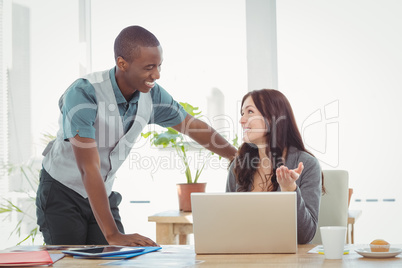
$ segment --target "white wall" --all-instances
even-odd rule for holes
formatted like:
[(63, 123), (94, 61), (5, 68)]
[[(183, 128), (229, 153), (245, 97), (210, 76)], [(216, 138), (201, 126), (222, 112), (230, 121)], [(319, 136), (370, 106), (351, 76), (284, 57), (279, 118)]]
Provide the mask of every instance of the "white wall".
[(246, 0), (246, 14), (247, 36), (247, 63), (248, 91), (265, 88), (274, 89), (278, 88), (277, 38), (276, 15), (276, 0)]
[[(23, 147), (30, 146), (30, 148), (22, 148), (25, 151), (32, 152), (32, 156), (41, 159), (41, 155), (44, 145), (41, 140), (45, 132), (55, 134), (57, 130), (58, 108), (58, 99), (65, 90), (77, 77), (79, 72), (78, 55), (78, 1), (62, 0), (57, 1), (41, 0), (30, 1), (26, 0), (5, 1), (10, 5), (14, 3), (27, 9), (28, 18), (25, 14), (23, 20), (29, 19), (29, 22), (18, 27), (29, 26), (21, 29), (15, 28), (15, 32), (28, 33), (29, 40), (24, 40), (29, 46), (16, 62), (25, 63), (30, 66), (19, 65), (14, 67), (15, 62), (10, 62), (10, 69), (17, 67), (25, 72), (24, 76), (16, 77), (14, 81), (29, 81), (31, 94), (21, 94), (25, 88), (21, 83), (14, 83), (14, 104), (10, 113), (23, 112), (17, 120), (21, 123), (21, 117), (30, 122), (30, 129), (13, 129), (21, 134), (14, 144), (9, 144), (10, 150), (16, 153), (20, 150), (15, 144)], [(23, 225), (21, 230), (22, 234), (19, 238), (15, 233), (10, 237), (9, 236), (22, 216), (14, 213), (6, 219), (4, 214), (0, 214), (0, 249), (14, 245), (24, 239), (32, 227)], [(8, 193), (0, 197), (12, 198), (13, 202), (27, 210), (20, 193)], [(24, 218), (35, 225), (35, 209), (30, 206), (29, 215)], [(12, 178), (8, 191), (13, 185), (15, 189), (21, 181)], [(39, 235), (35, 243), (39, 244), (44, 243)], [(19, 20), (16, 12), (9, 12), (14, 15), (14, 20)], [(41, 165), (39, 161), (33, 165), (39, 169)], [(30, 106), (29, 112), (23, 109), (26, 105)], [(29, 156), (25, 156), (23, 160), (26, 161)], [(5, 27), (11, 28), (8, 22)], [(31, 104), (24, 104), (27, 100)], [(24, 243), (31, 243), (30, 239)], [(6, 55), (11, 55), (9, 50)], [(13, 57), (18, 57), (17, 52)], [(31, 140), (27, 145), (26, 140)], [(34, 201), (29, 204), (34, 206)]]
[[(203, 1), (169, 0), (141, 1), (121, 0), (112, 5), (107, 1), (92, 1), (92, 46), (93, 70), (101, 70), (112, 67), (114, 63), (113, 45), (115, 37), (124, 28), (130, 25), (140, 25), (154, 33), (161, 43), (164, 59), (162, 66), (161, 78), (158, 82), (166, 89), (179, 101), (187, 101), (206, 108), (206, 97), (213, 87), (233, 94), (225, 94), (227, 104), (236, 103), (236, 97), (246, 91), (246, 40), (245, 9), (244, 0), (211, 0)], [(227, 112), (231, 112), (233, 105), (227, 107)]]
[[(402, 241), (402, 233), (398, 231), (402, 224), (401, 209), (401, 195), (402, 177), (398, 169), (400, 165), (400, 153), (402, 145), (399, 141), (402, 133), (401, 121), (402, 111), (400, 104), (402, 97), (402, 2), (395, 0), (353, 0), (324, 1), (304, 0), (279, 0), (277, 4), (278, 59), (279, 89), (287, 95), (294, 109), (299, 125), (304, 131), (305, 142), (321, 161), (323, 168), (345, 169), (349, 171), (350, 185), (354, 190), (354, 198), (378, 198), (396, 198), (396, 203), (380, 203), (352, 202), (352, 208), (362, 209), (363, 213), (356, 225), (356, 243), (368, 243), (375, 238), (381, 237), (395, 243)], [(328, 110), (325, 118), (325, 106)]]
[(30, 51), (31, 63), (30, 74), (32, 94), (31, 99), (32, 110), (30, 115), (32, 122), (33, 148), (33, 154), (40, 157), (45, 145), (41, 141), (44, 132), (48, 132), (54, 135), (57, 131), (58, 127), (57, 122), (59, 112), (58, 101), (61, 95), (67, 88), (79, 75), (79, 61), (78, 26), (78, 1), (61, 0), (57, 1), (41, 0), (30, 1), (28, 0), (17, 0), (16, 2), (29, 8), (31, 17), (30, 26), (31, 47)]

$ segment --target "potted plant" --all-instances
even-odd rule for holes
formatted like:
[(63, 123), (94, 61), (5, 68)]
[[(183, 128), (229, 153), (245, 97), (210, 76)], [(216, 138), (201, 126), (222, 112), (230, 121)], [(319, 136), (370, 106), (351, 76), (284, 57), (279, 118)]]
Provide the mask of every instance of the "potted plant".
[[(180, 159), (184, 165), (185, 169), (186, 182), (177, 184), (179, 203), (179, 207), (181, 211), (191, 211), (191, 192), (205, 192), (206, 183), (199, 183), (198, 180), (208, 160), (213, 153), (209, 151), (203, 156), (204, 158), (201, 164), (196, 168), (195, 174), (191, 172), (188, 154), (191, 145), (185, 141), (183, 134), (169, 127), (160, 132), (154, 131), (150, 131), (145, 133), (141, 133), (142, 137), (146, 138), (150, 137), (150, 141), (152, 146), (165, 148), (168, 147), (174, 148)], [(198, 107), (195, 107), (187, 103), (180, 102), (186, 112), (196, 118), (202, 117), (201, 112)], [(202, 148), (199, 152), (205, 152), (206, 150)]]

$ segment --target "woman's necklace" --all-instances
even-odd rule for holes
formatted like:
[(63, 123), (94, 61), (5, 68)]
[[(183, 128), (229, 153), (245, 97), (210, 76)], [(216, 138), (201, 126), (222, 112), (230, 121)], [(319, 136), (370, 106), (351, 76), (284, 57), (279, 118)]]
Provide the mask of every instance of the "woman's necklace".
[(258, 168), (257, 171), (257, 172), (261, 179), (261, 182), (258, 183), (259, 188), (263, 191), (269, 191), (270, 187), (272, 184), (271, 180), (272, 174), (272, 172), (267, 174), (265, 173), (261, 174), (261, 172)]

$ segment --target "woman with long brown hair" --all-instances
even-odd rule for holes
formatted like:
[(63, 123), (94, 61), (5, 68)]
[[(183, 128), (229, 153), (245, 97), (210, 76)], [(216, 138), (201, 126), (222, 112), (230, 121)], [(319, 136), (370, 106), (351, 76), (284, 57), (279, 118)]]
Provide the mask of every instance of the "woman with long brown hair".
[[(254, 191), (258, 192), (271, 191), (295, 191), (297, 195), (297, 224), (298, 244), (310, 243), (316, 233), (320, 200), (322, 192), (322, 172), (317, 159), (305, 149), (300, 133), (298, 129), (290, 103), (282, 93), (276, 90), (268, 89), (263, 89), (250, 92), (243, 97), (241, 111), (241, 118), (240, 122), (243, 129), (243, 142), (229, 168), (226, 190), (228, 192), (245, 192)], [(276, 206), (279, 204), (271, 204)]]

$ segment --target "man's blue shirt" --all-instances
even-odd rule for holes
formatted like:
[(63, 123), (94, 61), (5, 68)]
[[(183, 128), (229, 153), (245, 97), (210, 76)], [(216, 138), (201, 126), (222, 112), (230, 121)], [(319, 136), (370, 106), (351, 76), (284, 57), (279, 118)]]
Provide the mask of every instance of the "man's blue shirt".
[[(97, 100), (95, 90), (92, 84), (86, 79), (80, 78), (73, 83), (66, 91), (60, 105), (61, 110), (63, 114), (63, 119), (64, 139), (69, 139), (77, 134), (81, 137), (85, 137), (95, 139), (95, 130), (94, 125), (97, 114)], [(163, 127), (169, 127), (177, 125), (183, 121), (187, 114), (181, 105), (173, 99), (169, 93), (156, 83), (150, 92), (153, 104), (153, 112), (149, 123), (157, 124)], [(112, 68), (109, 73), (116, 101), (122, 121), (125, 134), (129, 130), (133, 123), (137, 113), (138, 103), (140, 92), (136, 91), (131, 99), (127, 102), (120, 90), (115, 79), (115, 68)]]

